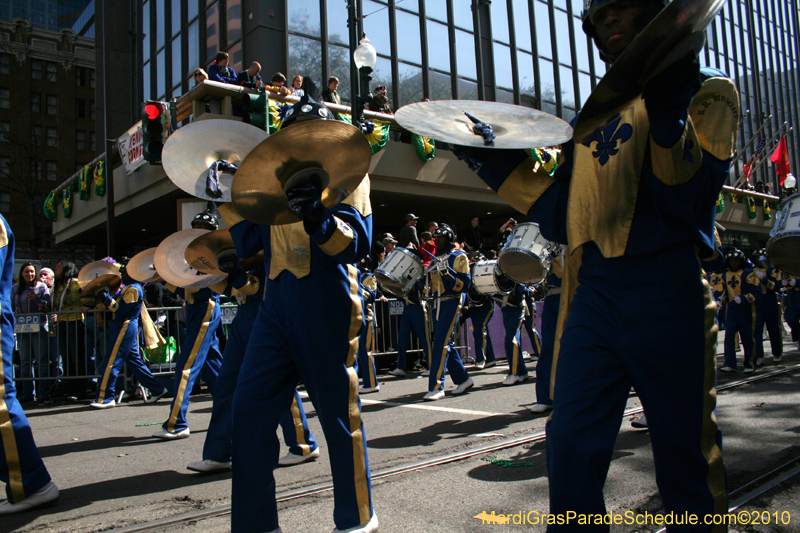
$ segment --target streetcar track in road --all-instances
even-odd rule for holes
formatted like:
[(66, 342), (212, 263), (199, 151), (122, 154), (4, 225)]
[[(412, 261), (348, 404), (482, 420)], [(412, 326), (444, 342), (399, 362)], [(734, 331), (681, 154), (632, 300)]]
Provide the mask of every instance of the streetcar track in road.
[[(544, 441), (546, 438), (545, 431), (504, 440), (496, 443), (485, 445), (407, 465), (382, 470), (372, 474), (371, 479), (375, 481), (395, 476), (451, 463), (501, 450)], [(230, 514), (232, 505), (228, 504), (212, 508), (183, 514), (113, 530), (122, 533), (134, 533), (157, 530), (186, 523), (218, 517)], [(784, 480), (800, 471), (800, 465), (785, 472), (788, 464), (800, 462), (800, 457), (783, 465), (774, 471), (731, 492), (732, 496), (755, 485), (755, 488), (734, 502), (738, 507), (757, 497)], [(720, 385), (715, 389), (719, 392), (733, 389), (795, 372), (800, 370), (800, 364)], [(278, 504), (331, 491), (334, 487), (331, 481), (312, 486), (276, 494)], [(644, 413), (642, 406), (625, 410), (623, 417)]]

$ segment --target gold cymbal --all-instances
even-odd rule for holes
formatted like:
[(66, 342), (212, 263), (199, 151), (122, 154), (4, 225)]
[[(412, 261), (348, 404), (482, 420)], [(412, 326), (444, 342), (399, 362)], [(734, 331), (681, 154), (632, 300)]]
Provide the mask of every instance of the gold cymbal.
[[(572, 138), (572, 128), (567, 122), (551, 114), (531, 108), (516, 105), (486, 101), (456, 100), (438, 100), (440, 101), (419, 102), (406, 105), (397, 110), (395, 117), (396, 122), (411, 132), (440, 141), (465, 146), (505, 149), (518, 149), (541, 148), (563, 144)], [(482, 137), (473, 133), (472, 128), (473, 124), (465, 114), (465, 111), (481, 121), (491, 125), (496, 137), (490, 145), (485, 145)]]
[(126, 271), (131, 278), (139, 282), (144, 283), (154, 281), (159, 277), (154, 265), (154, 255), (157, 248), (153, 247), (140, 252), (130, 259), (126, 267)]
[(181, 189), (194, 196), (208, 200), (223, 202), (231, 202), (230, 189), (234, 174), (220, 172), (218, 175), (223, 196), (215, 199), (206, 193), (206, 180), (209, 167), (213, 162), (223, 159), (239, 166), (250, 151), (268, 137), (268, 133), (251, 125), (236, 121), (215, 119), (194, 122), (180, 128), (170, 135), (163, 149), (162, 160), (163, 169), (169, 178)]
[(103, 260), (99, 260), (87, 264), (80, 270), (77, 278), (79, 285), (82, 289), (86, 286), (93, 280), (101, 276), (108, 275), (119, 277), (121, 277), (119, 269), (113, 264)]
[(366, 176), (371, 160), (371, 150), (368, 140), (356, 127), (343, 122), (331, 120), (311, 120), (294, 124), (274, 134), (257, 146), (245, 159), (236, 173), (232, 186), (231, 197), (237, 212), (246, 219), (263, 225), (279, 225), (292, 223), (302, 220), (289, 210), (285, 190), (318, 179), (323, 188), (322, 202), (327, 208), (332, 208), (352, 193)]
[(186, 261), (185, 257), (186, 249), (193, 240), (210, 231), (203, 229), (190, 229), (177, 232), (167, 238), (158, 246), (154, 255), (154, 264), (159, 275), (167, 282), (178, 287), (190, 289), (196, 289), (208, 287), (226, 279), (228, 275), (209, 275), (192, 268)]
[(93, 307), (102, 302), (95, 294), (100, 288), (107, 288), (112, 298), (121, 285), (121, 276), (112, 274), (102, 274), (90, 280), (82, 289), (81, 303), (88, 307)]
[[(199, 271), (214, 275), (228, 275), (218, 269), (217, 256), (223, 252), (236, 250), (229, 230), (224, 229), (209, 232), (198, 237), (190, 243), (185, 252), (185, 259), (191, 267)], [(264, 263), (264, 255), (261, 251), (258, 255), (241, 261), (240, 266), (243, 270), (248, 271)]]

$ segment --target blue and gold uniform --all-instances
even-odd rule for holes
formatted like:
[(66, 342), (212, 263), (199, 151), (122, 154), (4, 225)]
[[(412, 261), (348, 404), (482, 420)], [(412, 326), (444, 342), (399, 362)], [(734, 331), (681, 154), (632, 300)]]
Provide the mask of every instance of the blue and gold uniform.
[(186, 300), (185, 310), (186, 316), (186, 335), (181, 347), (180, 355), (176, 363), (174, 386), (174, 396), (167, 421), (162, 425), (163, 431), (153, 435), (160, 438), (165, 437), (164, 431), (172, 436), (189, 428), (186, 417), (190, 400), (190, 394), (198, 377), (202, 375), (204, 381), (212, 394), (222, 363), (222, 356), (219, 350), (217, 331), (221, 324), (221, 316), (219, 295), (209, 288), (195, 289), (176, 288), (174, 292), (178, 296)]
[[(567, 143), (553, 177), (543, 169), (534, 172), (534, 163), (525, 151), (492, 151), (478, 175), (511, 205), (539, 222), (544, 238), (567, 245), (554, 358), (553, 411), (547, 426), (547, 452), (551, 513), (605, 514), (603, 488), (630, 386), (639, 391), (650, 428), (659, 487), (666, 510), (704, 514), (727, 512), (727, 495), (720, 434), (715, 415), (715, 310), (710, 289), (703, 277), (698, 256), (710, 256), (714, 249), (714, 205), (729, 171), (739, 119), (739, 99), (733, 82), (720, 72), (706, 70), (701, 74), (702, 86), (688, 85), (663, 99), (636, 97), (604, 118), (604, 125)], [(663, 366), (668, 359), (680, 373)]]
[(756, 313), (755, 302), (761, 291), (759, 278), (752, 269), (740, 269), (735, 271), (729, 270), (722, 275), (725, 288), (724, 296), (726, 303), (724, 353), (725, 360), (723, 368), (736, 369), (736, 356), (735, 335), (739, 333), (744, 352), (744, 365), (745, 371), (751, 371), (755, 369), (754, 329), (756, 321)]
[[(211, 418), (207, 432), (203, 450), (203, 459), (223, 463), (231, 461), (233, 400), (241, 368), (254, 325), (263, 297), (266, 274), (263, 266), (246, 273), (240, 269), (231, 281), (225, 293), (236, 298), (239, 303), (236, 316), (231, 325), (222, 360), (222, 365), (216, 380)], [(286, 444), (294, 455), (302, 456), (307, 455), (317, 449), (317, 445), (308, 425), (300, 394), (296, 392), (290, 410), (280, 423)]]
[[(2, 349), (2, 364), (0, 380), (0, 434), (0, 478), (6, 485), (7, 501), (12, 504), (18, 504), (52, 482), (51, 478), (38, 452), (29, 423), (17, 399), (13, 379), (12, 355), (14, 348), (14, 317), (12, 311), (10, 291), (13, 283), (15, 240), (12, 231), (5, 218), (0, 213), (0, 349)], [(10, 512), (4, 506), (5, 502), (0, 502), (0, 513)]]
[(407, 371), (407, 353), (410, 337), (412, 331), (417, 335), (422, 351), (421, 359), (430, 370), (432, 348), (427, 303), (422, 299), (423, 280), (419, 281), (403, 299), (404, 305), (403, 311), (398, 329), (398, 350), (397, 369)]
[(782, 359), (783, 351), (783, 344), (781, 322), (781, 313), (779, 292), (782, 286), (783, 272), (775, 266), (770, 266), (766, 269), (760, 268), (754, 269), (761, 282), (762, 293), (756, 298), (756, 319), (754, 331), (755, 353), (756, 361), (759, 362), (764, 357), (763, 338), (764, 325), (768, 332), (773, 359), (777, 362)]
[(143, 303), (144, 293), (140, 283), (131, 280), (130, 284), (124, 287), (116, 300), (107, 294), (102, 304), (113, 313), (112, 331), (109, 340), (108, 353), (99, 367), (98, 372), (101, 377), (97, 393), (97, 404), (114, 404), (116, 381), (123, 364), (127, 364), (142, 385), (154, 395), (160, 395), (165, 389), (162, 383), (154, 377), (149, 368), (142, 360), (139, 351), (139, 335), (141, 322), (145, 348), (153, 349), (163, 344), (163, 339), (154, 325)]
[(331, 209), (323, 208), (320, 225), (309, 235), (301, 222), (277, 226), (259, 225), (242, 219), (228, 203), (219, 208), (228, 225), (239, 257), (251, 257), (263, 249), (267, 275), (265, 294), (257, 315), (242, 367), (233, 402), (232, 507), (231, 527), (234, 533), (275, 530), (279, 527), (273, 471), (278, 464), (279, 444), (276, 434), (277, 426), (290, 408), (297, 384), (301, 378), (316, 408), (327, 441), (334, 487), (334, 521), (338, 529), (343, 530), (367, 523), (372, 519), (371, 485), (366, 444), (358, 394), (358, 378), (354, 367), (358, 350), (359, 335), (364, 326), (363, 299), (355, 263), (369, 254), (372, 230), (368, 176), (345, 201)]
[(508, 375), (519, 377), (521, 381), (526, 379), (528, 375), (520, 347), (521, 343), (521, 331), (526, 312), (526, 298), (530, 292), (525, 285), (516, 283), (513, 290), (508, 294), (496, 294), (491, 297), (500, 305), (505, 332), (505, 339), (504, 343), (507, 362), (509, 367)]
[(493, 299), (478, 292), (471, 283), (468, 291), (469, 313), (473, 329), (473, 338), (475, 346), (475, 357), (476, 365), (479, 369), (484, 368), (486, 364), (495, 362), (496, 360), (490, 334), (489, 333), (488, 326), (494, 314), (495, 308), (495, 303)]
[(785, 290), (784, 303), (784, 319), (790, 327), (793, 342), (797, 342), (800, 349), (800, 282), (797, 277), (783, 273), (783, 279), (781, 283)]
[(524, 321), (525, 330), (529, 336), (532, 347), (532, 355), (539, 356), (541, 352), (541, 338), (540, 333), (535, 329), (536, 309), (534, 298), (534, 291), (530, 289), (526, 291), (525, 297), (526, 311)]
[(429, 294), (433, 299), (433, 316), (434, 330), (428, 391), (444, 391), (445, 371), (449, 370), (451, 378), (457, 386), (467, 382), (469, 377), (459, 354), (455, 349), (453, 335), (463, 307), (471, 280), (468, 257), (466, 253), (450, 244), (440, 249), (437, 242), (437, 253), (436, 257), (441, 268), (435, 268), (429, 274)]
[(552, 406), (552, 383), (551, 374), (554, 369), (553, 364), (554, 349), (556, 337), (556, 329), (559, 313), (564, 257), (560, 251), (552, 260), (545, 282), (547, 289), (542, 312), (542, 350), (536, 368), (536, 400), (538, 405), (547, 406)]
[(377, 377), (377, 372), (373, 356), (373, 344), (375, 324), (374, 323), (374, 305), (377, 293), (377, 281), (374, 275), (370, 272), (364, 272), (360, 277), (360, 284), (364, 301), (364, 305), (365, 327), (359, 338), (358, 369), (362, 382), (361, 389), (373, 391), (379, 388), (379, 383)]

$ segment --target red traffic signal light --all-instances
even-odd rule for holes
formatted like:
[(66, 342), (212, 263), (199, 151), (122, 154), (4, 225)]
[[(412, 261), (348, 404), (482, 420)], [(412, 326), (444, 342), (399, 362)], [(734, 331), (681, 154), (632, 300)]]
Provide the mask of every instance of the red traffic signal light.
[(150, 103), (145, 105), (144, 111), (148, 119), (153, 120), (159, 117), (161, 113), (162, 109), (160, 105)]

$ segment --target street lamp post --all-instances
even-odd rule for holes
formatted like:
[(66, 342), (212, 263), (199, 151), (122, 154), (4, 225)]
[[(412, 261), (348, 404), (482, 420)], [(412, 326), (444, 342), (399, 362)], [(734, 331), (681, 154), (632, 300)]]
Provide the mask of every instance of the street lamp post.
[(363, 127), (364, 119), (363, 112), (365, 104), (373, 99), (370, 92), (369, 83), (372, 79), (371, 75), (375, 66), (377, 59), (377, 54), (375, 49), (370, 43), (368, 38), (365, 35), (361, 40), (353, 55), (355, 64), (359, 74), (359, 91), (355, 103), (352, 116), (354, 125), (358, 127)]

